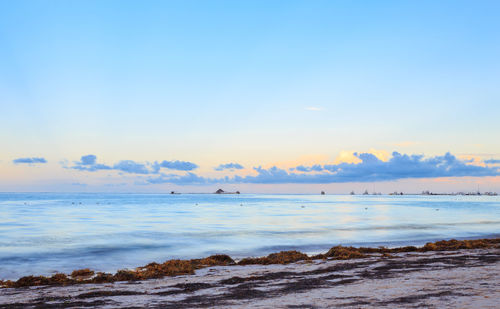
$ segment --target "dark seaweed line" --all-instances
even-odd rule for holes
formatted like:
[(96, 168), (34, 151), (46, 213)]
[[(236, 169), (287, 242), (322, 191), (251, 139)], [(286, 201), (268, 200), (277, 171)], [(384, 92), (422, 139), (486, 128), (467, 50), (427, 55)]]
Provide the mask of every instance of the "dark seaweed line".
[(157, 263), (152, 263), (134, 270), (119, 270), (115, 274), (103, 273), (96, 273), (89, 269), (74, 270), (69, 276), (61, 273), (49, 277), (41, 276), (27, 276), (14, 281), (0, 281), (0, 288), (16, 288), (33, 286), (56, 285), (67, 285), (91, 283), (110, 283), (122, 281), (136, 281), (162, 278), (166, 276), (172, 276), (194, 274), (196, 269), (213, 266), (247, 265), (258, 264), (262, 265), (279, 264), (287, 264), (302, 261), (309, 261), (319, 259), (332, 259), (343, 260), (363, 258), (375, 254), (380, 254), (385, 257), (391, 257), (391, 253), (414, 252), (443, 251), (466, 249), (491, 248), (500, 248), (500, 238), (492, 239), (462, 240), (445, 240), (427, 244), (419, 248), (412, 246), (393, 248), (360, 248), (337, 246), (333, 247), (326, 253), (312, 256), (296, 251), (285, 251), (270, 254), (266, 257), (241, 259), (237, 264), (229, 255), (213, 255), (203, 259), (181, 260), (169, 260), (161, 264)]
[[(150, 308), (193, 308), (231, 305), (235, 301), (278, 297), (289, 294), (306, 292), (312, 290), (350, 284), (365, 280), (377, 280), (395, 277), (412, 272), (427, 270), (442, 270), (460, 267), (477, 267), (500, 262), (500, 252), (469, 256), (465, 255), (438, 257), (424, 257), (410, 261), (404, 258), (363, 261), (359, 263), (353, 262), (347, 262), (311, 271), (297, 272), (284, 272), (270, 273), (259, 276), (241, 277), (231, 277), (212, 284), (206, 283), (181, 283), (168, 287), (176, 289), (164, 292), (150, 293), (118, 290), (108, 291), (96, 291), (79, 294), (73, 297), (41, 297), (30, 303), (0, 304), (0, 308), (58, 308), (81, 307), (97, 307), (105, 305), (119, 305), (108, 299), (91, 300), (87, 302), (82, 300), (103, 297), (145, 295), (168, 296), (172, 295), (191, 294), (197, 291), (220, 287), (228, 287), (228, 293), (213, 295), (193, 295), (179, 301), (168, 301), (154, 307), (148, 306)], [(467, 296), (467, 294), (455, 291), (447, 290), (437, 292), (412, 295), (371, 303), (358, 297), (352, 302), (342, 304), (338, 306), (358, 306), (362, 305), (381, 306), (386, 306), (398, 304), (411, 304), (435, 297)], [(339, 272), (364, 268), (384, 261), (384, 265), (350, 275), (339, 274)], [(268, 291), (263, 291), (256, 289), (265, 284), (275, 288)], [(297, 279), (286, 283), (272, 284), (275, 280)], [(333, 279), (341, 279), (335, 282), (329, 281)], [(308, 276), (316, 276), (309, 279)], [(310, 308), (315, 308), (311, 304)]]

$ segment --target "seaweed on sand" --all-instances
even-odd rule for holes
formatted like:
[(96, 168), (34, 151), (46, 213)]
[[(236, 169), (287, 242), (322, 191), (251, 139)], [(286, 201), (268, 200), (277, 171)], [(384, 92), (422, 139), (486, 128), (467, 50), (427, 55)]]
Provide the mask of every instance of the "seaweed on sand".
[(366, 257), (366, 255), (360, 252), (361, 251), (357, 248), (351, 247), (335, 246), (330, 249), (325, 255), (328, 258), (332, 258), (340, 260), (354, 259)]
[(71, 277), (74, 279), (79, 280), (85, 280), (91, 278), (93, 275), (94, 277), (94, 271), (93, 271), (88, 268), (86, 268), (84, 269), (75, 270), (71, 273)]
[(428, 243), (418, 251), (444, 251), (464, 249), (477, 249), (495, 247), (500, 247), (500, 238), (495, 239), (486, 239), (464, 240), (460, 241), (455, 239), (438, 241), (433, 243)]
[(377, 254), (382, 257), (391, 258), (391, 253), (412, 252), (448, 251), (471, 249), (500, 248), (500, 238), (493, 239), (460, 240), (445, 240), (429, 243), (419, 248), (412, 246), (393, 248), (381, 247), (377, 248), (333, 246), (328, 252), (310, 257), (306, 254), (298, 251), (282, 251), (278, 253), (272, 253), (265, 257), (241, 259), (237, 264), (230, 256), (219, 254), (200, 259), (184, 260), (169, 260), (163, 263), (151, 263), (133, 270), (120, 270), (113, 274), (99, 272), (97, 273), (87, 268), (73, 271), (69, 277), (65, 274), (58, 273), (50, 277), (40, 276), (26, 276), (14, 281), (8, 280), (4, 281), (0, 280), (0, 288), (14, 288), (47, 285), (63, 285), (87, 283), (111, 283), (119, 281), (132, 281), (159, 278), (167, 276), (173, 276), (194, 274), (196, 269), (212, 266), (220, 266), (260, 264), (264, 265), (275, 264), (286, 264), (317, 259), (331, 259), (342, 260), (363, 258)]
[(311, 258), (307, 255), (301, 252), (297, 251), (280, 251), (282, 252), (269, 254), (267, 257), (253, 258), (245, 258), (239, 261), (237, 265), (241, 265), (260, 264), (264, 265), (275, 264), (287, 264), (297, 262), (303, 260), (310, 260)]

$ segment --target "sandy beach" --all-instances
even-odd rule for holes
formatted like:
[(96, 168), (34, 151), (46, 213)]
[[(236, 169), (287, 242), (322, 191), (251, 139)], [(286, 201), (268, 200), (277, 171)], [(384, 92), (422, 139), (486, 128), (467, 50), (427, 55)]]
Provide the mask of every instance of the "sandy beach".
[(98, 284), (76, 284), (64, 286), (41, 286), (0, 289), (0, 308), (81, 308), (88, 307), (111, 308), (318, 308), (342, 307), (349, 308), (373, 308), (377, 307), (400, 308), (418, 307), (435, 308), (497, 308), (500, 290), (500, 247), (478, 249), (468, 249), (447, 251), (405, 252), (382, 255), (373, 253), (367, 257), (347, 260), (323, 259), (306, 260), (288, 264), (215, 266), (196, 269), (195, 274), (136, 281), (126, 281)]

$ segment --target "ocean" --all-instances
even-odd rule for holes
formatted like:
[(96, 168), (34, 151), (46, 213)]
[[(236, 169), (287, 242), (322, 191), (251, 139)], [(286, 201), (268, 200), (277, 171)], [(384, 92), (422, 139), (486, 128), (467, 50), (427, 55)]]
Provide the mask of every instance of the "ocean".
[(15, 279), (27, 275), (50, 275), (56, 272), (68, 273), (75, 269), (88, 268), (98, 271), (114, 272), (119, 269), (141, 266), (153, 261), (160, 262), (174, 258), (186, 259), (203, 257), (217, 253), (230, 254), (234, 259), (250, 256), (260, 256), (283, 250), (298, 250), (308, 253), (324, 252), (334, 245), (382, 246), (422, 245), (429, 241), (500, 236), (500, 196), (430, 196), (408, 195), (399, 196), (327, 195), (289, 195), (251, 194), (229, 195), (201, 194), (122, 194), (82, 193), (0, 193), (0, 279)]

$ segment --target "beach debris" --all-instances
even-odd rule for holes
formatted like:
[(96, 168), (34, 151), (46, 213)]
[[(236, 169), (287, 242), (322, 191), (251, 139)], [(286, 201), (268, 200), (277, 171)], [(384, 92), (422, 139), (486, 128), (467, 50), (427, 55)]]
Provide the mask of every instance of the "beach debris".
[[(95, 277), (94, 277), (88, 282), (93, 283), (105, 283), (114, 282), (114, 276), (111, 274), (102, 272), (98, 272)], [(84, 284), (86, 282), (85, 280)]]
[(358, 248), (350, 247), (345, 247), (340, 245), (338, 246), (333, 247), (325, 254), (324, 254), (322, 258), (332, 258), (336, 259), (341, 260), (353, 259), (366, 257)]
[(85, 280), (90, 278), (94, 275), (94, 271), (93, 271), (88, 268), (84, 268), (86, 269), (75, 270), (71, 273), (71, 277), (74, 279), (79, 280)]
[(69, 279), (66, 275), (61, 273), (58, 273), (50, 277), (40, 276), (26, 276), (21, 278), (14, 282), (9, 280), (5, 281), (0, 281), (0, 286), (7, 287), (7, 288), (16, 287), (16, 288), (21, 287), (37, 286), (46, 285), (65, 285), (75, 283), (73, 280)]
[(297, 251), (280, 251), (282, 252), (269, 254), (267, 257), (253, 258), (245, 258), (241, 260), (236, 264), (240, 265), (244, 265), (259, 264), (263, 265), (276, 264), (287, 264), (292, 263), (303, 260), (310, 260), (311, 258), (307, 255), (301, 252)]
[(197, 268), (208, 266), (225, 266), (235, 264), (235, 262), (230, 256), (223, 254), (217, 254), (201, 259), (194, 259), (190, 260), (193, 265)]
[(487, 248), (491, 247), (495, 245), (498, 247), (500, 243), (500, 238), (495, 239), (487, 239), (465, 240), (454, 240), (456, 239), (438, 241), (433, 243), (428, 243), (419, 250), (421, 251), (447, 251), (463, 249), (470, 249)]
[(340, 245), (332, 247), (327, 253), (313, 256), (297, 251), (282, 251), (278, 253), (272, 253), (265, 257), (245, 258), (236, 263), (229, 255), (219, 254), (200, 259), (182, 260), (176, 259), (167, 261), (161, 264), (154, 262), (132, 270), (119, 270), (114, 274), (100, 272), (96, 273), (88, 268), (73, 271), (69, 277), (65, 274), (57, 273), (50, 277), (40, 276), (26, 276), (14, 281), (8, 280), (4, 281), (0, 280), (0, 288), (14, 288), (34, 286), (79, 284), (88, 283), (111, 283), (121, 281), (133, 281), (160, 278), (167, 276), (173, 276), (193, 274), (196, 269), (213, 266), (247, 265), (258, 264), (264, 265), (277, 264), (287, 264), (302, 261), (309, 261), (317, 259), (328, 259), (343, 260), (364, 258), (374, 254), (384, 258), (391, 258), (393, 253), (443, 251), (454, 251), (464, 249), (475, 249), (500, 248), (500, 238), (491, 239), (461, 240), (450, 239), (429, 243), (422, 247), (409, 246), (394, 248), (345, 247)]

